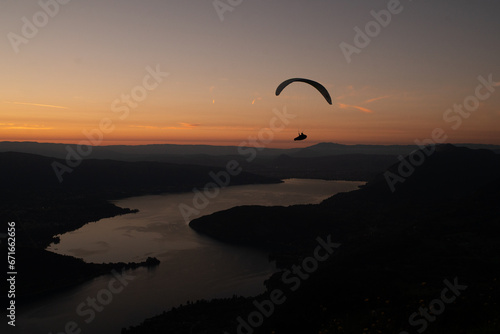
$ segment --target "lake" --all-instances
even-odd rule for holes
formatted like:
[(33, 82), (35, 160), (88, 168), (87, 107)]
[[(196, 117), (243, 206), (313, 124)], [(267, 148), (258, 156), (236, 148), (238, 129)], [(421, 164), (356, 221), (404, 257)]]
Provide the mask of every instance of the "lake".
[[(51, 298), (20, 306), (16, 326), (23, 333), (65, 333), (65, 325), (74, 321), (82, 333), (120, 333), (121, 328), (138, 324), (147, 318), (191, 300), (230, 297), (234, 294), (248, 296), (259, 294), (265, 290), (263, 283), (276, 269), (274, 263), (269, 262), (265, 252), (250, 248), (225, 244), (192, 231), (179, 211), (179, 204), (192, 205), (194, 193), (185, 193), (142, 196), (113, 201), (117, 206), (138, 209), (138, 213), (113, 217), (90, 223), (75, 231), (62, 235), (58, 244), (47, 247), (51, 252), (74, 256), (94, 263), (144, 261), (148, 256), (157, 257), (162, 263), (154, 269), (141, 268), (127, 271), (125, 282), (119, 286), (115, 276), (111, 273), (55, 295)], [(196, 217), (242, 205), (276, 205), (313, 204), (318, 203), (334, 194), (357, 189), (363, 182), (288, 179), (282, 184), (234, 186), (222, 189)], [(97, 307), (91, 308), (93, 298), (102, 301)]]

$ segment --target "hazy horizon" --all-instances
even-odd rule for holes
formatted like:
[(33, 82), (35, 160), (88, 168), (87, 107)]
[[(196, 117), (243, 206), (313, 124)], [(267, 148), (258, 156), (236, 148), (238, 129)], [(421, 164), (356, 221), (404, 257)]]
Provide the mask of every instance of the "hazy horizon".
[[(308, 141), (304, 141), (299, 143), (295, 142), (293, 146), (288, 145), (290, 141), (289, 140), (281, 142), (274, 141), (270, 144), (265, 146), (266, 149), (297, 149), (306, 148), (320, 144), (330, 144), (348, 146), (413, 146), (418, 147), (415, 142), (405, 143), (344, 143), (320, 141), (316, 142)], [(119, 142), (103, 143), (99, 145), (92, 145), (95, 147), (120, 146), (135, 146), (158, 145), (196, 146), (230, 147), (237, 147), (241, 146), (248, 147), (254, 147), (247, 140), (243, 140), (239, 143), (233, 143), (217, 142), (213, 143), (183, 142), (167, 142), (161, 143), (157, 142), (145, 143), (139, 142), (126, 144), (126, 143)], [(27, 141), (3, 140), (0, 143), (23, 143), (44, 144), (67, 145), (78, 145), (81, 140), (73, 142), (67, 141), (58, 142), (46, 141)], [(465, 145), (496, 146), (500, 146), (500, 144), (465, 142), (457, 142), (455, 143), (446, 142), (442, 143), (434, 143), (439, 144)], [(247, 145), (240, 145), (244, 142)]]

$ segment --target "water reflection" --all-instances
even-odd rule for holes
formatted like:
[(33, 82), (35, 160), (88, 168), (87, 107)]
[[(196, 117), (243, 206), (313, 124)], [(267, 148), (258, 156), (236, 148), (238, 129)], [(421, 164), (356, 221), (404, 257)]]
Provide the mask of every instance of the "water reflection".
[[(275, 271), (275, 265), (269, 262), (266, 253), (258, 250), (221, 243), (192, 231), (184, 221), (178, 209), (179, 204), (192, 202), (192, 193), (136, 197), (115, 201), (118, 206), (139, 209), (138, 213), (114, 217), (88, 224), (76, 231), (62, 235), (58, 244), (49, 246), (49, 250), (82, 258), (88, 262), (118, 262), (143, 261), (150, 255), (160, 259), (161, 265), (153, 270), (142, 268), (131, 271), (135, 278), (122, 292), (113, 296), (113, 301), (88, 324), (77, 313), (77, 306), (107, 287), (112, 275), (102, 276), (68, 291), (61, 292), (50, 299), (22, 306), (17, 319), (17, 328), (24, 333), (63, 333), (65, 324), (70, 321), (75, 321), (84, 333), (120, 333), (121, 328), (139, 323), (147, 318), (191, 300), (230, 297), (234, 294), (246, 296), (255, 295), (264, 291), (263, 281)], [(241, 186), (222, 189), (220, 193), (200, 215), (204, 215), (239, 205), (284, 205), (317, 203), (335, 193), (356, 189), (362, 182), (340, 182), (316, 180), (288, 180), (283, 184)]]

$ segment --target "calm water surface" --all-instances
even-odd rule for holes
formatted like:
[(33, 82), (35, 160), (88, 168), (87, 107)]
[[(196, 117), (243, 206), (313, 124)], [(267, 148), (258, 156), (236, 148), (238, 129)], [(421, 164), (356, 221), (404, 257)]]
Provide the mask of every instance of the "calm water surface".
[[(62, 235), (59, 244), (50, 246), (48, 250), (61, 254), (72, 255), (94, 263), (142, 261), (149, 256), (157, 257), (162, 263), (154, 269), (140, 268), (126, 272), (132, 278), (120, 293), (115, 293), (89, 323), (88, 298), (96, 298), (107, 287), (113, 275), (102, 276), (72, 289), (43, 300), (20, 307), (16, 326), (20, 333), (65, 333), (65, 325), (73, 320), (82, 333), (120, 333), (121, 328), (138, 324), (147, 318), (191, 300), (229, 297), (235, 294), (249, 296), (264, 292), (263, 282), (277, 269), (269, 262), (264, 252), (249, 248), (228, 245), (198, 234), (189, 228), (178, 208), (181, 203), (192, 206), (194, 193), (183, 193), (136, 197), (113, 201), (117, 206), (140, 210), (140, 212), (101, 220), (84, 226), (78, 230)], [(217, 197), (211, 200), (205, 209), (193, 218), (240, 205), (285, 205), (318, 203), (335, 193), (355, 190), (364, 182), (333, 181), (290, 179), (281, 184), (239, 186), (222, 189)], [(75, 310), (81, 303), (85, 304), (80, 313)]]

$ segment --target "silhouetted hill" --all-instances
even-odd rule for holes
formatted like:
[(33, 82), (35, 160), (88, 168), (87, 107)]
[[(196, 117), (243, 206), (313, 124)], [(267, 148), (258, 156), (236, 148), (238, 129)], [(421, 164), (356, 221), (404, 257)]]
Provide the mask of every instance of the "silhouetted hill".
[[(194, 188), (202, 188), (209, 182), (215, 182), (210, 173), (227, 173), (223, 168), (141, 161), (135, 162), (90, 159), (83, 161), (70, 172), (63, 175), (63, 182), (59, 182), (52, 165), (55, 161), (62, 165), (67, 164), (64, 160), (25, 153), (7, 152), (0, 154), (0, 182), (2, 189), (0, 196), (0, 222), (16, 222), (16, 260), (22, 273), (17, 279), (18, 298), (28, 299), (78, 284), (102, 274), (109, 274), (112, 269), (134, 268), (140, 265), (152, 266), (152, 259), (147, 263), (88, 264), (79, 259), (50, 253), (44, 250), (51, 242), (57, 241), (56, 235), (77, 229), (90, 222), (113, 216), (137, 212), (127, 208), (119, 208), (107, 200), (137, 195), (169, 192), (190, 191)], [(229, 185), (282, 182), (278, 179), (260, 176), (244, 172), (231, 177)], [(40, 277), (39, 272), (47, 273)], [(225, 183), (227, 179), (220, 178)]]
[[(63, 183), (59, 181), (52, 167), (53, 162), (65, 164), (63, 160), (16, 152), (0, 153), (0, 183), (4, 190), (0, 196), (0, 220), (5, 221), (17, 221), (31, 237), (19, 239), (44, 248), (51, 242), (52, 236), (76, 229), (89, 222), (116, 215), (134, 212), (129, 209), (118, 208), (106, 200), (139, 195), (169, 192), (190, 191), (194, 188), (202, 188), (209, 182), (215, 182), (209, 173), (227, 173), (220, 168), (216, 168), (155, 162), (125, 162), (109, 160), (85, 160), (71, 172), (63, 174)], [(242, 172), (238, 175), (230, 177), (230, 185), (282, 182), (278, 179), (254, 175), (246, 172)]]
[(267, 159), (264, 163), (258, 160), (254, 163), (248, 165), (245, 170), (262, 175), (283, 178), (304, 178), (334, 180), (368, 181), (397, 161), (397, 157), (393, 155), (373, 154), (350, 154), (346, 155), (334, 155), (314, 157), (298, 157), (286, 155), (281, 155), (272, 159)]
[[(228, 210), (194, 220), (190, 224), (195, 230), (229, 242), (252, 244), (273, 249), (271, 256), (282, 270), (266, 282), (267, 292), (254, 298), (248, 298), (246, 306), (239, 300), (234, 312), (221, 313), (218, 324), (212, 317), (209, 322), (205, 321), (206, 310), (228, 309), (233, 300), (210, 302), (205, 309), (188, 305), (177, 309), (175, 320), (171, 313), (153, 318), (126, 333), (158, 333), (162, 331), (181, 333), (188, 328), (182, 325), (187, 318), (196, 325), (192, 333), (236, 332), (242, 318), (248, 325), (250, 315), (257, 311), (254, 301), (270, 300), (272, 291), (281, 291), (287, 300), (281, 305), (275, 304), (272, 314), (250, 328), (255, 333), (316, 333), (321, 332), (344, 333), (398, 333), (403, 332), (450, 333), (498, 333), (500, 329), (500, 213), (500, 156), (484, 150), (473, 150), (442, 144), (392, 192), (383, 173), (358, 191), (334, 195), (319, 205), (282, 207), (241, 207)], [(330, 235), (331, 241), (343, 244), (328, 258), (312, 267), (311, 260), (318, 246), (317, 236), (327, 241)], [(461, 287), (453, 300), (444, 302), (443, 293), (451, 293), (444, 280)], [(396, 174), (399, 163), (388, 169)], [(432, 312), (425, 319), (423, 311)], [(443, 309), (437, 304), (441, 300)]]
[(320, 143), (303, 149), (297, 152), (293, 153), (294, 156), (299, 157), (313, 157), (334, 155), (355, 154), (364, 154), (375, 155), (379, 154), (386, 155), (405, 155), (414, 150), (416, 145), (345, 145), (333, 143)]
[[(294, 152), (290, 152), (289, 154), (296, 157), (313, 157), (337, 155), (353, 154), (384, 155), (392, 155), (396, 156), (401, 155), (405, 156), (416, 149), (416, 145), (363, 145), (359, 144), (353, 145), (345, 145), (333, 143), (319, 143)], [(498, 145), (470, 144), (464, 143), (466, 144), (456, 144), (457, 147), (465, 147), (473, 149), (478, 149), (499, 150), (500, 148)]]
[[(203, 187), (206, 183), (215, 181), (209, 176), (209, 172), (220, 173), (222, 168), (209, 168), (211, 167), (145, 161), (131, 162), (92, 159), (84, 160), (70, 172), (62, 174), (63, 182), (60, 183), (52, 166), (54, 162), (66, 165), (64, 160), (45, 157), (29, 154), (13, 152), (0, 153), (0, 182), (11, 191), (46, 193), (53, 191), (71, 191), (83, 195), (98, 195), (102, 198), (119, 198), (133, 195), (166, 192), (190, 191), (194, 187)], [(231, 177), (231, 185), (281, 182), (277, 179), (254, 175), (243, 171), (239, 175)]]
[(297, 157), (285, 154), (275, 156), (263, 156), (257, 155), (255, 159), (251, 161), (247, 161), (247, 157), (239, 155), (222, 156), (202, 155), (166, 155), (155, 158), (159, 161), (187, 164), (194, 164), (204, 166), (215, 166), (222, 167), (232, 160), (237, 161), (245, 171), (264, 176), (280, 178), (302, 178), (336, 180), (348, 180), (365, 181), (370, 179), (393, 164), (397, 160), (397, 156), (378, 154), (380, 155), (358, 154), (336, 155), (313, 157)]
[[(265, 176), (279, 178), (309, 178), (335, 180), (349, 180), (368, 181), (397, 161), (399, 155), (406, 155), (415, 150), (415, 146), (409, 145), (344, 145), (332, 143), (321, 143), (304, 148), (284, 149), (262, 149), (246, 148), (240, 154), (237, 146), (183, 145), (164, 144), (131, 146), (123, 145), (97, 146), (93, 147), (91, 154), (82, 158), (90, 160), (98, 159), (135, 162), (141, 161), (162, 162), (177, 164), (225, 168), (228, 161), (237, 161), (244, 171)], [(77, 145), (23, 142), (0, 142), (0, 152), (7, 151), (30, 153), (50, 157), (65, 159), (68, 154), (68, 149), (77, 151)], [(499, 146), (492, 145), (464, 144), (460, 146), (485, 149), (500, 150)]]
[[(154, 161), (160, 157), (165, 155), (170, 156), (181, 156), (198, 155), (221, 156), (239, 155), (237, 146), (190, 145), (160, 144), (151, 144), (149, 145), (111, 145), (93, 146), (91, 154), (81, 158), (100, 159), (108, 159), (128, 161), (143, 161), (147, 160)], [(0, 152), (7, 152), (9, 151), (34, 154), (62, 159), (65, 159), (69, 149), (76, 152), (78, 145), (74, 144), (39, 143), (35, 142), (13, 142), (5, 141), (0, 143)], [(280, 149), (266, 148), (258, 151), (260, 156), (276, 155), (293, 152), (300, 149)]]
[[(210, 156), (214, 157), (229, 156), (241, 156), (238, 146), (189, 145), (159, 144), (150, 145), (113, 145), (93, 146), (91, 153), (83, 159), (108, 159), (124, 161), (161, 161), (166, 158), (169, 162), (183, 163), (187, 162), (171, 160), (175, 158), (188, 157), (193, 164), (199, 164), (199, 160), (194, 160), (194, 156)], [(283, 154), (295, 157), (319, 157), (337, 155), (367, 154), (372, 155), (406, 155), (415, 150), (415, 145), (347, 145), (332, 143), (321, 143), (304, 148), (279, 149), (275, 148), (259, 148), (257, 157), (276, 157)], [(65, 159), (69, 149), (75, 151), (79, 147), (74, 144), (63, 144), (28, 142), (13, 142), (5, 141), (0, 143), (0, 152), (8, 152), (8, 151), (34, 154), (62, 159)], [(479, 149), (500, 150), (500, 146), (496, 145), (468, 144), (457, 144), (457, 146)], [(245, 147), (244, 151), (252, 150), (253, 148)]]
[[(478, 189), (489, 188), (500, 176), (500, 157), (489, 150), (473, 150), (447, 145), (436, 147), (436, 152), (427, 157), (423, 165), (414, 168), (414, 172), (402, 182), (395, 185), (396, 191), (392, 193), (385, 176), (387, 172), (382, 173), (358, 191), (333, 196), (317, 206), (293, 206), (288, 208), (268, 207), (235, 208), (219, 212), (193, 220), (190, 225), (193, 229), (221, 240), (239, 243), (244, 241), (248, 244), (254, 242), (260, 245), (265, 244), (272, 246), (280, 245), (298, 237), (308, 238), (322, 227), (323, 222), (330, 217), (337, 220), (353, 211), (375, 212), (383, 207), (388, 211), (399, 205), (427, 205), (432, 206), (473, 195)], [(401, 162), (390, 167), (388, 171), (397, 175)]]
[(148, 258), (144, 261), (137, 263), (107, 263), (103, 264), (87, 263), (80, 259), (69, 256), (57, 254), (36, 248), (28, 247), (18, 247), (16, 253), (16, 264), (17, 271), (23, 273), (18, 278), (16, 285), (16, 299), (21, 301), (39, 298), (55, 292), (61, 292), (62, 289), (66, 289), (85, 282), (100, 275), (110, 275), (114, 272), (120, 273), (124, 270), (134, 269), (140, 267), (153, 267), (159, 265), (159, 260), (155, 258)]
[[(403, 182), (395, 182), (394, 187), (397, 191), (393, 195), (398, 199), (407, 198), (414, 200), (424, 200), (429, 201), (463, 197), (482, 187), (489, 185), (499, 177), (500, 165), (500, 156), (489, 150), (473, 150), (448, 144), (436, 146), (434, 153), (428, 156), (424, 153), (411, 155), (405, 158), (404, 163), (400, 161), (387, 170), (394, 175), (404, 175), (410, 173), (410, 177), (405, 177)], [(387, 172), (379, 175), (374, 181), (365, 186), (380, 195), (384, 194), (388, 195), (390, 191), (387, 180)], [(417, 155), (424, 156), (424, 163), (420, 166), (416, 166), (414, 162), (420, 159)]]
[[(225, 147), (194, 145), (152, 145), (130, 146), (104, 146), (94, 147), (91, 154), (83, 161), (101, 159), (134, 162), (144, 161), (188, 165), (225, 168), (228, 162), (234, 160), (247, 172), (275, 178), (308, 178), (338, 180), (368, 180), (385, 169), (397, 160), (397, 156), (384, 154), (382, 149), (380, 153), (370, 154), (350, 154), (350, 146), (334, 144), (323, 144), (327, 147), (332, 145), (341, 147), (338, 151), (333, 150), (314, 150), (317, 145), (310, 148), (317, 153), (311, 154), (298, 154), (307, 149), (265, 149), (255, 152), (255, 159), (250, 159), (250, 153), (238, 154), (238, 147)], [(3, 142), (0, 145), (0, 151), (6, 150), (35, 153), (45, 156), (65, 159), (67, 154), (67, 147), (77, 150), (77, 145)], [(407, 146), (392, 151), (396, 152), (407, 152)], [(378, 152), (377, 149), (367, 149), (366, 152)]]

